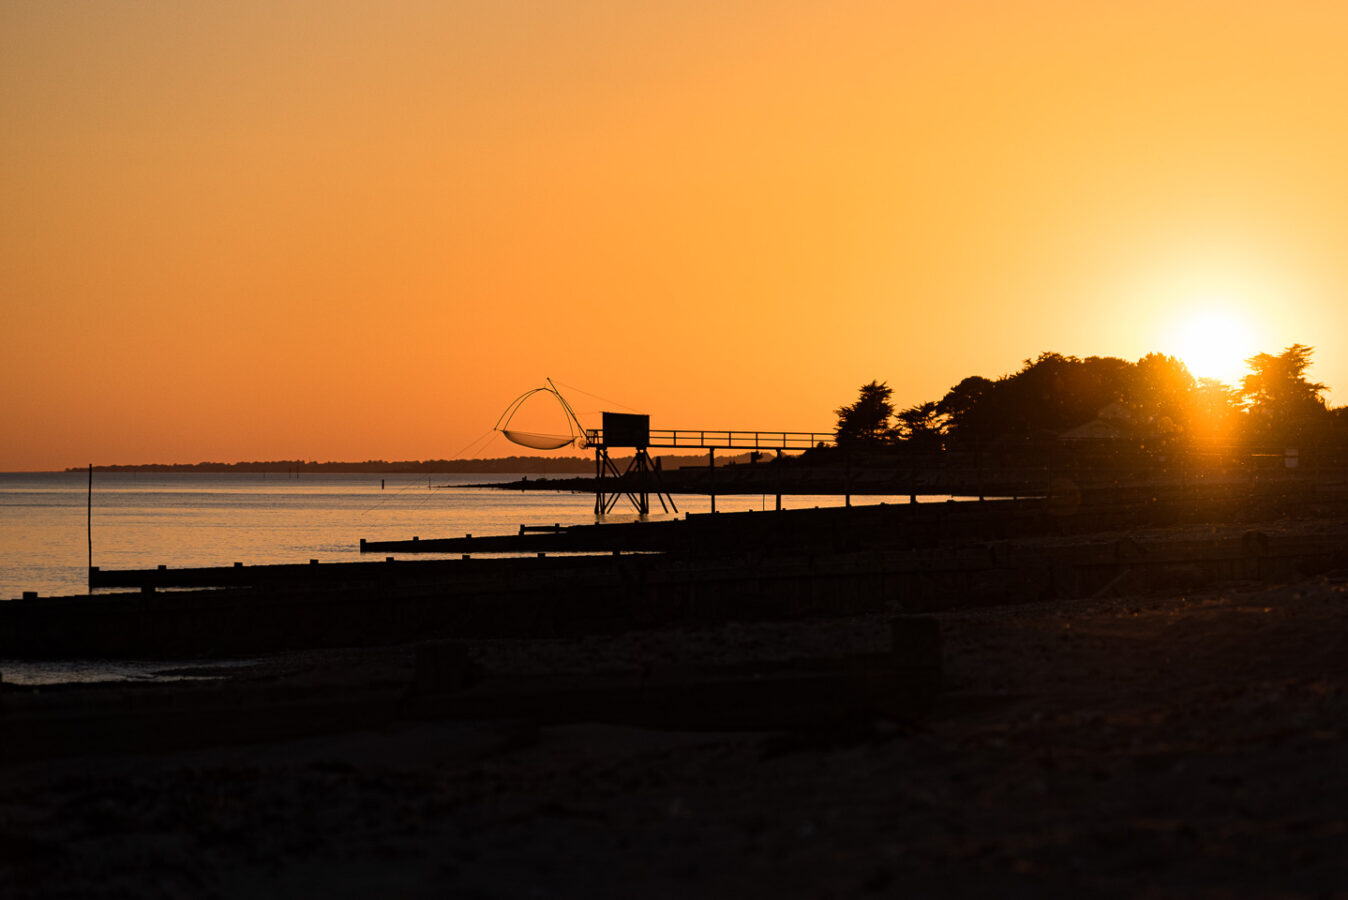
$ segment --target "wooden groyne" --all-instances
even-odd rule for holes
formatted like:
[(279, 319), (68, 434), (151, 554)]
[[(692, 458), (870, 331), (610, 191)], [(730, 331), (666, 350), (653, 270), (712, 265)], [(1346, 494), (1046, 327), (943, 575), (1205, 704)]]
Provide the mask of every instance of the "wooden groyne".
[[(102, 589), (131, 588), (133, 592), (59, 598), (31, 597), (0, 603), (0, 658), (225, 656), (310, 647), (401, 643), (434, 637), (575, 635), (659, 626), (883, 611), (921, 611), (1167, 588), (1189, 589), (1231, 580), (1267, 580), (1348, 569), (1348, 495), (1301, 482), (1236, 491), (1190, 488), (1100, 493), (1065, 491), (1043, 500), (877, 506), (691, 516), (672, 521), (581, 526), (507, 535), (363, 544), (364, 551), (390, 554), (372, 562), (91, 571), (91, 584)], [(426, 551), (459, 554), (451, 559), (398, 559), (396, 554)], [(489, 552), (528, 553), (516, 558), (483, 558)]]
[[(1228, 528), (1220, 533), (1146, 539), (1126, 535), (994, 541), (940, 547), (724, 557), (694, 561), (661, 554), (566, 558), (442, 561), (348, 564), (350, 573), (365, 565), (371, 574), (341, 580), (263, 583), (212, 590), (158, 591), (62, 598), (30, 598), (0, 604), (0, 656), (22, 658), (102, 656), (113, 657), (227, 656), (308, 647), (392, 644), (433, 638), (599, 634), (641, 628), (878, 612), (920, 612), (973, 606), (1121, 594), (1158, 589), (1197, 589), (1220, 582), (1286, 579), (1320, 573), (1348, 572), (1348, 520), (1283, 534)], [(149, 570), (152, 577), (172, 578), (173, 570)]]
[(1066, 483), (1044, 499), (882, 504), (755, 512), (688, 514), (677, 520), (577, 525), (550, 529), (546, 532), (359, 542), (361, 551), (369, 554), (592, 552), (633, 551), (666, 553), (693, 560), (732, 556), (931, 547), (987, 541), (1078, 535), (1185, 524), (1267, 521), (1284, 516), (1319, 516), (1348, 514), (1348, 494), (1312, 483), (1291, 481), (1254, 485), (1150, 485), (1081, 489)]
[(458, 559), (408, 560), (390, 556), (379, 562), (321, 562), (313, 560), (306, 564), (246, 565), (239, 563), (226, 567), (172, 567), (164, 564), (152, 569), (109, 570), (95, 567), (90, 570), (90, 587), (97, 589), (139, 589), (143, 591), (182, 588), (322, 588), (395, 586), (404, 583), (418, 584), (491, 582), (506, 577), (522, 577), (527, 571), (532, 577), (546, 578), (581, 569), (606, 566), (607, 560), (594, 556), (549, 556), (542, 554), (522, 564), (519, 559), (464, 556)]

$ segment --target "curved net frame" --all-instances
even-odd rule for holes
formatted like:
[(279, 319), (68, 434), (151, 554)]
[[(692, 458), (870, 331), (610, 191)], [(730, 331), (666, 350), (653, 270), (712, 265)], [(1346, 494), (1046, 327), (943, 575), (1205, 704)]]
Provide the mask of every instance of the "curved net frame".
[[(513, 443), (533, 449), (544, 450), (558, 449), (575, 444), (579, 441), (581, 446), (585, 446), (584, 429), (570, 406), (548, 379), (548, 386), (531, 389), (520, 395), (508, 406), (496, 423), (495, 428)], [(527, 400), (540, 392), (550, 393), (555, 397), (565, 413), (569, 431), (568, 435), (536, 433), (509, 428), (510, 421)]]

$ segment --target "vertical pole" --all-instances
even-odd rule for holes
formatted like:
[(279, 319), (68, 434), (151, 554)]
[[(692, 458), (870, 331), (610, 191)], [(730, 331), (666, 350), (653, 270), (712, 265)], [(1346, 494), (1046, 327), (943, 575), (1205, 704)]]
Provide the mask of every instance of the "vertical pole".
[(715, 465), (714, 458), (714, 453), (715, 447), (709, 448), (709, 479), (710, 511), (714, 514), (716, 510), (715, 477), (714, 472)]
[(639, 488), (639, 502), (638, 506), (639, 516), (644, 519), (649, 515), (649, 458), (645, 447), (637, 448), (638, 477), (640, 481)]
[(776, 494), (776, 511), (781, 511), (782, 507), (782, 474), (781, 463), (782, 455), (781, 450), (777, 450), (775, 460), (777, 489)]
[(92, 508), (93, 466), (91, 462), (88, 469), (87, 513), (86, 518), (88, 551), (88, 563), (89, 587), (92, 588), (92, 528), (91, 524)]
[(851, 493), (850, 495), (851, 476), (850, 451), (844, 451), (845, 470), (844, 474), (845, 506), (850, 508), (851, 504)]
[(601, 506), (603, 475), (601, 459), (601, 449), (596, 445), (595, 454), (596, 467), (595, 486), (595, 501), (594, 514), (598, 517), (601, 513)]

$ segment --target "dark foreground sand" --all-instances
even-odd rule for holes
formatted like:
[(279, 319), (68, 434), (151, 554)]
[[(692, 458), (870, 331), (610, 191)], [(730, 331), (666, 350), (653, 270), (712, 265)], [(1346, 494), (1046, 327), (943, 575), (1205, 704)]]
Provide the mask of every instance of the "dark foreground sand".
[[(935, 713), (919, 723), (877, 722), (864, 734), (662, 732), (593, 724), (539, 728), (520, 721), (403, 723), (368, 732), (150, 756), (76, 758), (0, 768), (0, 897), (865, 897), (869, 896), (1348, 897), (1348, 590), (1335, 579), (1282, 585), (1231, 584), (1192, 595), (1156, 594), (942, 614), (946, 687)], [(540, 644), (493, 641), (479, 650), (487, 667), (565, 669), (604, 656), (872, 651), (887, 639), (879, 616), (828, 622), (753, 625)], [(332, 683), (410, 679), (411, 654), (395, 649), (286, 657), (236, 677)]]

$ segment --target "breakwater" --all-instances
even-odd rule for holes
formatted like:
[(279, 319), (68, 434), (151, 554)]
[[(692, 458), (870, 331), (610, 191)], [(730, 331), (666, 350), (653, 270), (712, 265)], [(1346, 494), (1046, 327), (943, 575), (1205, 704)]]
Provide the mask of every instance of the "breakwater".
[[(113, 657), (224, 656), (308, 647), (384, 644), (436, 638), (575, 635), (660, 626), (882, 611), (909, 612), (1167, 588), (1194, 588), (1229, 580), (1267, 580), (1342, 569), (1348, 565), (1348, 511), (1342, 494), (1299, 483), (1272, 490), (1197, 494), (1192, 490), (1040, 501), (883, 507), (691, 516), (675, 522), (582, 526), (549, 532), (448, 539), (472, 541), (466, 558), (427, 560), (390, 558), (364, 563), (93, 572), (97, 584), (136, 588), (134, 592), (58, 598), (26, 598), (0, 605), (0, 657), (25, 658), (95, 655)], [(482, 558), (487, 551), (535, 553), (523, 558)], [(579, 549), (605, 552), (586, 556), (548, 555)]]

